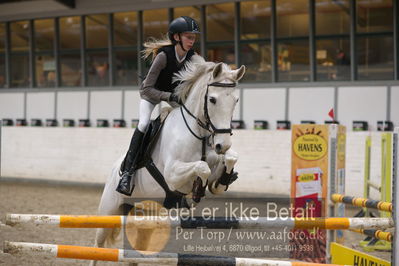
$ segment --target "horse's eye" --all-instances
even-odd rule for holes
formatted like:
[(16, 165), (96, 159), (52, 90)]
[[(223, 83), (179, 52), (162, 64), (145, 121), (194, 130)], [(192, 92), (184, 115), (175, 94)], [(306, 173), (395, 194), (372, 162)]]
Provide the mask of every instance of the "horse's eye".
[(214, 104), (216, 104), (216, 98), (212, 97), (210, 97), (209, 101)]
[(239, 102), (239, 98), (237, 98), (236, 101), (237, 104)]

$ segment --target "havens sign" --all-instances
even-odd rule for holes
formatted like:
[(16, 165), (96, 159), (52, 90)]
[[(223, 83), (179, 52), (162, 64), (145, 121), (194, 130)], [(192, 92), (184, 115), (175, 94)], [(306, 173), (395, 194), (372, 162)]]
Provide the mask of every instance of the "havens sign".
[(316, 134), (306, 134), (297, 138), (294, 143), (294, 147), (293, 147), (295, 155), (302, 159), (307, 160), (318, 160), (322, 158), (326, 155), (327, 151), (327, 141), (322, 137)]

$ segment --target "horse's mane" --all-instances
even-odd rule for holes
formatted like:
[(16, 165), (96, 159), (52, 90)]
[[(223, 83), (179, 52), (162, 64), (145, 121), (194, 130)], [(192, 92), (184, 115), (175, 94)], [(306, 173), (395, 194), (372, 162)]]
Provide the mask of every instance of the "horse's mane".
[(191, 60), (186, 63), (184, 69), (180, 71), (174, 76), (173, 81), (177, 81), (181, 84), (175, 88), (175, 93), (184, 103), (188, 95), (196, 82), (201, 83), (205, 83), (200, 87), (204, 87), (207, 80), (205, 79), (208, 75), (213, 69), (216, 64), (213, 62), (208, 62), (204, 60), (204, 58), (198, 55), (192, 55)]

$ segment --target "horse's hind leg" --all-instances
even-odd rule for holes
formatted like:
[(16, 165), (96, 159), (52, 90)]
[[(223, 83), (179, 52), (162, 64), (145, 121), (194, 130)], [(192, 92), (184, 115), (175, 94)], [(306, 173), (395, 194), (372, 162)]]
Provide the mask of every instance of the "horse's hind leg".
[[(116, 192), (112, 191), (111, 186), (107, 183), (104, 189), (102, 197), (99, 205), (98, 214), (101, 215), (123, 215), (123, 209), (119, 202), (120, 202), (119, 198)], [(104, 247), (108, 239), (111, 244), (115, 241), (115, 237), (120, 230), (119, 228), (98, 228), (96, 232), (95, 247)], [(96, 265), (96, 261), (91, 261), (90, 265)]]
[[(96, 232), (95, 244), (94, 246), (96, 247), (103, 248), (107, 239), (113, 232), (113, 228), (98, 228)], [(91, 260), (89, 265), (91, 266), (95, 266), (97, 263), (97, 261)]]
[(113, 232), (113, 228), (98, 228), (96, 232), (95, 247), (98, 247), (103, 248), (107, 239)]
[[(95, 246), (98, 247), (105, 247), (105, 243), (108, 239), (109, 244), (115, 244), (116, 239), (121, 229), (119, 228), (98, 228), (96, 232)], [(123, 210), (122, 206), (121, 206), (106, 210), (108, 211), (103, 211), (99, 210), (99, 215), (123, 215)]]

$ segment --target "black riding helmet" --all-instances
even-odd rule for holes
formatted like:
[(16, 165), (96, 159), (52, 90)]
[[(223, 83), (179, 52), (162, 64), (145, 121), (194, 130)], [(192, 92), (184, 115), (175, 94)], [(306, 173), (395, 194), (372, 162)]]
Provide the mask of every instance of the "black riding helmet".
[(180, 17), (175, 19), (170, 23), (168, 32), (168, 36), (172, 43), (174, 44), (178, 43), (174, 40), (173, 35), (177, 33), (179, 33), (178, 34), (186, 32), (195, 33), (200, 33), (199, 28), (199, 27), (196, 21), (190, 17), (186, 16), (182, 16)]

